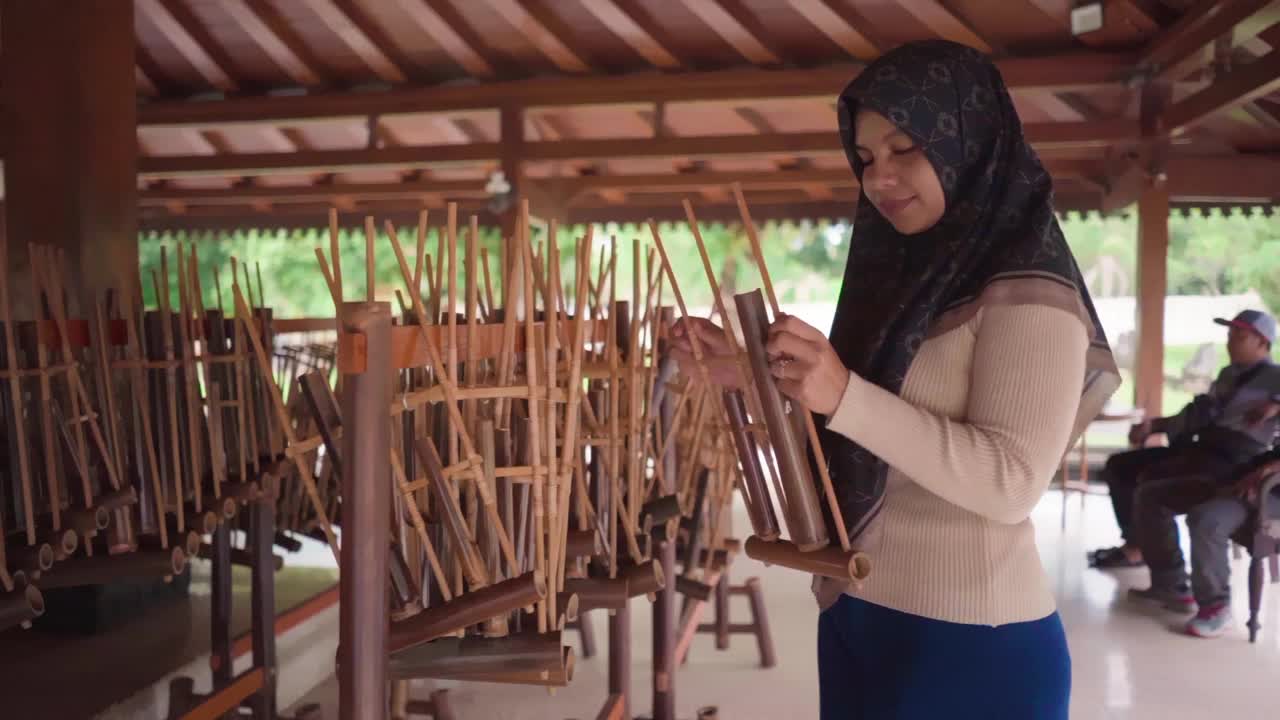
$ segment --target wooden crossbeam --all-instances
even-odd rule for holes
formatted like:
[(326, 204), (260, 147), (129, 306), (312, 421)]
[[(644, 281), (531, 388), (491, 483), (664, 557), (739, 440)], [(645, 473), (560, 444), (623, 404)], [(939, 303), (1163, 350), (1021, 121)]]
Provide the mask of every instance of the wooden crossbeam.
[[(1280, 12), (1280, 4), (1274, 0), (1213, 0), (1195, 4), (1172, 25), (1145, 48), (1139, 59), (1140, 66), (1154, 69), (1157, 79), (1170, 80), (1180, 79), (1200, 66), (1207, 65), (1212, 59), (1213, 45), (1216, 40), (1230, 34), (1233, 45), (1243, 43), (1265, 28), (1252, 23), (1247, 31), (1238, 35), (1233, 31), (1253, 15), (1268, 13), (1274, 16)], [(1272, 24), (1280, 21), (1280, 17), (1272, 17)]]
[(1234, 108), (1258, 98), (1264, 97), (1280, 88), (1280, 50), (1274, 50), (1267, 55), (1217, 78), (1214, 83), (1203, 90), (1168, 107), (1160, 117), (1159, 127), (1162, 132), (1176, 135), (1213, 114)]
[[(361, 169), (423, 167), (456, 164), (497, 162), (501, 157), (502, 143), (476, 143), (465, 145), (439, 145), (284, 153), (252, 153), (139, 158), (139, 175), (148, 178), (259, 174), (275, 171), (335, 171)], [(721, 155), (790, 155), (808, 153), (844, 153), (839, 135), (831, 132), (708, 136), (562, 140), (523, 142), (522, 158), (523, 162), (658, 157), (711, 157)], [(1101, 120), (1075, 123), (1030, 123), (1024, 128), (1027, 139), (1039, 148), (1106, 148), (1118, 142), (1138, 138), (1137, 122), (1126, 120)]]
[[(139, 107), (139, 124), (146, 126), (216, 125), (329, 119), (383, 115), (491, 109), (513, 104), (528, 107), (686, 102), (806, 97), (831, 99), (858, 73), (858, 64), (836, 64), (802, 69), (755, 69), (690, 72), (672, 76), (644, 73), (616, 76), (541, 78), (469, 85), (404, 87), (378, 92), (316, 94), (285, 97), (264, 96), (233, 98), (216, 101), (169, 101), (149, 103)], [(1124, 86), (1136, 63), (1136, 54), (1092, 52), (997, 60), (997, 65), (1010, 88), (1064, 91)]]

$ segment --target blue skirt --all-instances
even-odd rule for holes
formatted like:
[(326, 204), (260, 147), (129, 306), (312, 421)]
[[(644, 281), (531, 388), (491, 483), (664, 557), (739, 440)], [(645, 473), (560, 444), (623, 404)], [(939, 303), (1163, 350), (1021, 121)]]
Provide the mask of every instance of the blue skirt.
[(993, 627), (952, 623), (907, 614), (845, 595), (820, 615), (817, 629), (821, 720), (962, 720), (1067, 720), (1071, 678), (1071, 663), (1063, 625), (1057, 612), (1040, 620)]

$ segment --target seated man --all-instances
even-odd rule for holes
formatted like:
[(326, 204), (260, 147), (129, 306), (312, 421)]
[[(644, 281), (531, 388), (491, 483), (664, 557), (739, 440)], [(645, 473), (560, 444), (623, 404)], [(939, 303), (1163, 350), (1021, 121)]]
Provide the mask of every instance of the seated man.
[(1103, 474), (1109, 487), (1111, 500), (1123, 541), (1121, 546), (1099, 550), (1090, 554), (1090, 565), (1101, 568), (1136, 567), (1144, 563), (1143, 553), (1133, 523), (1135, 494), (1139, 479), (1162, 463), (1178, 462), (1184, 467), (1205, 466), (1210, 472), (1228, 474), (1241, 463), (1266, 449), (1275, 426), (1275, 418), (1260, 417), (1267, 411), (1260, 405), (1270, 396), (1280, 392), (1280, 368), (1270, 362), (1270, 348), (1276, 338), (1276, 320), (1262, 311), (1245, 310), (1230, 321), (1216, 320), (1230, 328), (1227, 346), (1230, 363), (1220, 374), (1206, 394), (1198, 396), (1176, 415), (1147, 421), (1133, 427), (1129, 437), (1131, 444), (1141, 447), (1152, 434), (1165, 433), (1172, 440), (1169, 447), (1143, 448), (1113, 455), (1107, 462)]
[[(1256, 507), (1260, 487), (1267, 477), (1280, 472), (1280, 446), (1253, 464), (1234, 486), (1230, 496), (1218, 497), (1195, 507), (1186, 515), (1191, 542), (1191, 590), (1199, 609), (1197, 615), (1186, 623), (1185, 629), (1188, 634), (1203, 638), (1216, 637), (1224, 633), (1231, 621), (1229, 548), (1231, 539), (1244, 525), (1252, 507)], [(1268, 514), (1270, 518), (1280, 519), (1280, 487), (1272, 491)]]
[(1135, 492), (1131, 522), (1144, 559), (1151, 572), (1151, 588), (1131, 591), (1138, 598), (1156, 600), (1175, 610), (1190, 610), (1195, 601), (1190, 591), (1175, 518), (1219, 496), (1239, 475), (1237, 468), (1250, 463), (1267, 452), (1275, 438), (1280, 420), (1280, 367), (1271, 361), (1270, 350), (1276, 336), (1275, 322), (1268, 316), (1254, 316), (1247, 321), (1238, 317), (1231, 325), (1228, 345), (1233, 362), (1211, 390), (1214, 402), (1203, 410), (1213, 421), (1200, 420), (1197, 427), (1193, 414), (1165, 420), (1161, 426), (1171, 429), (1175, 446), (1184, 447), (1176, 455), (1145, 470)]

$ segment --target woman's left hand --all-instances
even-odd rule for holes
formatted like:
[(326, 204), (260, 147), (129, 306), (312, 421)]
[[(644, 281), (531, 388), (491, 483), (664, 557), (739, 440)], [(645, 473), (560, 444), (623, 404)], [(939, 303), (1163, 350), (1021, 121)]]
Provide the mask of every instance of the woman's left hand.
[(849, 372), (823, 333), (793, 316), (783, 315), (769, 327), (766, 349), (770, 362), (771, 371), (782, 393), (812, 411), (824, 415), (830, 415), (838, 406), (849, 380)]

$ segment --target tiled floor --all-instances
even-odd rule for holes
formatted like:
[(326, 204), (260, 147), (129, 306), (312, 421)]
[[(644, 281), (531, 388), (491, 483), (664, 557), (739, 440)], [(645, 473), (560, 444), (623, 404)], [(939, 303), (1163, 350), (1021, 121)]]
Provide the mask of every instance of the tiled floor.
[[(1212, 718), (1216, 720), (1274, 720), (1280, 716), (1280, 586), (1268, 585), (1263, 612), (1264, 627), (1257, 645), (1248, 645), (1241, 614), (1227, 637), (1211, 641), (1198, 640), (1175, 633), (1178, 618), (1131, 606), (1124, 597), (1126, 588), (1147, 584), (1145, 569), (1108, 574), (1086, 568), (1083, 550), (1117, 539), (1107, 497), (1069, 497), (1066, 532), (1060, 531), (1062, 498), (1051, 492), (1034, 512), (1042, 556), (1055, 583), (1075, 665), (1072, 720), (1170, 720)], [(742, 556), (733, 569), (737, 580), (756, 574), (763, 581), (780, 664), (772, 670), (759, 670), (754, 642), (748, 637), (735, 637), (729, 651), (717, 652), (709, 635), (697, 638), (689, 662), (676, 677), (678, 716), (692, 719), (700, 706), (716, 705), (723, 720), (816, 718), (815, 607), (805, 578), (785, 569), (767, 568)], [(476, 683), (452, 685), (451, 698), (459, 720), (594, 719), (605, 694), (607, 671), (604, 656), (579, 660), (573, 683), (553, 696), (543, 689)], [(642, 600), (633, 606), (633, 715), (649, 712), (650, 623)], [(331, 677), (303, 701), (323, 704), (326, 718), (336, 718), (336, 684)], [(1245, 560), (1236, 560), (1235, 606), (1246, 609)], [(606, 620), (600, 612), (593, 623), (604, 646)], [(734, 612), (746, 612), (745, 598), (734, 598)], [(734, 526), (747, 527), (745, 517), (738, 517)], [(426, 697), (429, 682), (414, 695)]]

